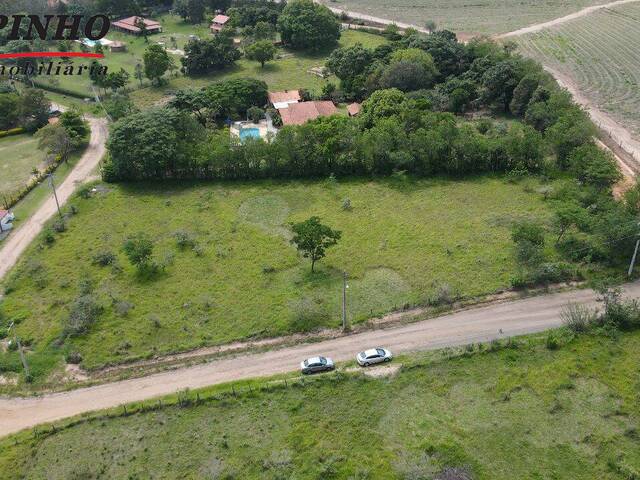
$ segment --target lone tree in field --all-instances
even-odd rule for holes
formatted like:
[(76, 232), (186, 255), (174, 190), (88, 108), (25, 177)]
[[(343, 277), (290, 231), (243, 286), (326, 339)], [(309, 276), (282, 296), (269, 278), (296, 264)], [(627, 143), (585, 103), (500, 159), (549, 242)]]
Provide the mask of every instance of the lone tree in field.
[(145, 270), (150, 261), (154, 246), (152, 240), (142, 233), (136, 235), (126, 239), (123, 245), (123, 250), (132, 265), (136, 266), (140, 271)]
[(325, 250), (330, 247), (336, 244), (341, 237), (341, 232), (332, 230), (330, 227), (320, 224), (320, 217), (314, 216), (305, 221), (291, 225), (294, 235), (291, 241), (304, 256), (311, 259), (311, 271), (313, 274), (316, 261), (325, 257)]
[(172, 61), (172, 60), (164, 48), (160, 45), (155, 44), (149, 46), (146, 50), (143, 56), (144, 67), (145, 75), (156, 85), (160, 85), (162, 76), (166, 73)]
[(267, 40), (262, 40), (254, 43), (250, 45), (245, 49), (245, 53), (248, 59), (256, 61), (260, 63), (262, 68), (264, 68), (265, 63), (274, 59), (277, 50), (271, 41)]

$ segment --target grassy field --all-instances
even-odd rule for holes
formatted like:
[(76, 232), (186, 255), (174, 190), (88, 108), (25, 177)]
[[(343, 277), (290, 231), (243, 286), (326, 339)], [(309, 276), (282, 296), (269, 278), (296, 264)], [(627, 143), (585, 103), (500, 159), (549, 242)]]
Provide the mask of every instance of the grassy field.
[[(337, 78), (333, 77), (323, 79), (307, 71), (314, 67), (324, 66), (328, 52), (318, 53), (311, 53), (293, 52), (286, 49), (279, 49), (279, 58), (266, 64), (263, 68), (256, 62), (241, 58), (235, 66), (224, 71), (205, 76), (195, 77), (187, 77), (182, 75), (170, 79), (169, 83), (161, 87), (147, 87), (135, 90), (131, 95), (136, 104), (142, 108), (150, 106), (160, 101), (168, 94), (180, 88), (196, 88), (205, 86), (211, 83), (233, 78), (246, 77), (256, 78), (265, 81), (271, 90), (297, 89), (302, 88), (319, 93), (324, 85), (331, 81), (336, 82)], [(387, 41), (381, 36), (353, 30), (343, 32), (339, 43), (340, 47), (349, 46), (358, 42), (371, 49)]]
[[(142, 38), (122, 33), (114, 30), (107, 35), (107, 39), (121, 41), (127, 43), (127, 52), (112, 53), (105, 48), (105, 59), (101, 62), (109, 67), (109, 71), (118, 71), (123, 67), (130, 75), (129, 88), (134, 89), (132, 97), (139, 107), (148, 107), (159, 101), (167, 94), (180, 88), (204, 86), (213, 82), (235, 77), (252, 77), (263, 79), (273, 89), (304, 88), (319, 91), (328, 80), (306, 72), (311, 68), (324, 65), (327, 53), (308, 54), (279, 49), (280, 58), (267, 64), (263, 70), (257, 62), (241, 59), (234, 67), (222, 72), (196, 78), (186, 77), (180, 74), (169, 79), (169, 83), (159, 88), (151, 87), (148, 80), (144, 80), (142, 89), (134, 74), (136, 63), (142, 63), (143, 53), (150, 43), (163, 42), (169, 50), (174, 49), (173, 38), (179, 50), (183, 49), (188, 41), (189, 35), (196, 35), (203, 39), (211, 37), (208, 24), (192, 25), (186, 23), (174, 15), (167, 15), (159, 18), (163, 26), (163, 33), (149, 36), (149, 44)], [(64, 77), (43, 77), (39, 80), (44, 83), (49, 82), (89, 97), (93, 97), (89, 75)], [(346, 46), (359, 42), (369, 47), (374, 47), (385, 42), (383, 37), (362, 32), (345, 31), (339, 45)], [(180, 55), (172, 53), (176, 66), (180, 67)], [(60, 101), (65, 104), (69, 102)]]
[(26, 185), (31, 177), (33, 169), (41, 167), (44, 161), (45, 154), (37, 148), (38, 141), (30, 135), (25, 134), (23, 135), (11, 136), (0, 139), (0, 206), (3, 194), (7, 196), (16, 192)]
[[(201, 394), (201, 398), (214, 398), (194, 406), (168, 406), (154, 411), (117, 418), (86, 420), (46, 436), (35, 437), (31, 431), (0, 442), (0, 476), (5, 479), (156, 478), (205, 479), (397, 479), (472, 478), (476, 480), (546, 479), (621, 480), (637, 478), (640, 471), (640, 385), (637, 380), (640, 357), (640, 333), (612, 336), (585, 336), (569, 340), (558, 350), (549, 351), (540, 339), (520, 339), (511, 348), (433, 353), (395, 360), (404, 364), (398, 375), (373, 379), (355, 374), (330, 375), (304, 382), (263, 391), (248, 392), (246, 386), (236, 385), (236, 390), (244, 392), (237, 399), (228, 394), (230, 386), (217, 387)], [(445, 468), (464, 468), (470, 477), (439, 477)]]
[(362, 13), (386, 19), (422, 26), (427, 21), (432, 20), (436, 22), (439, 28), (445, 28), (458, 32), (490, 34), (505, 33), (530, 25), (554, 19), (593, 5), (608, 3), (604, 0), (549, 0), (542, 2), (538, 0), (487, 0), (472, 2), (465, 0), (412, 0), (408, 2), (390, 2), (383, 0), (322, 0), (326, 5), (335, 8)]
[(601, 10), (595, 13), (537, 33), (515, 38), (523, 54), (530, 56), (572, 78), (580, 89), (600, 110), (608, 112), (611, 116), (636, 134), (640, 134), (640, 54), (636, 46), (640, 40), (640, 4), (635, 3), (608, 9)]
[[(412, 304), (424, 304), (446, 284), (456, 296), (479, 296), (507, 287), (516, 269), (511, 251), (510, 224), (518, 218), (546, 218), (549, 214), (541, 195), (532, 192), (536, 185), (512, 184), (498, 178), (487, 177), (468, 180), (399, 180), (323, 182), (175, 185), (151, 187), (105, 185), (103, 192), (88, 200), (74, 200), (80, 212), (70, 219), (68, 227), (50, 247), (37, 240), (6, 282), (2, 307), (6, 320), (19, 320), (17, 331), (31, 346), (30, 360), (35, 376), (43, 383), (52, 367), (61, 361), (64, 350), (81, 351), (87, 368), (155, 354), (256, 337), (276, 336), (291, 332), (340, 325), (342, 270), (350, 274), (349, 318), (352, 323)], [(318, 214), (326, 224), (343, 232), (342, 240), (318, 266), (318, 272), (311, 275), (309, 261), (298, 256), (291, 244), (288, 222), (303, 220)], [(72, 303), (89, 284), (104, 310), (89, 334), (65, 342), (63, 348), (55, 347)], [(125, 237), (145, 231), (156, 241), (155, 258), (170, 263), (165, 272), (152, 279), (139, 278), (121, 250)], [(185, 230), (197, 243), (199, 252), (178, 249), (174, 233)], [(105, 252), (116, 254), (118, 267), (101, 267), (91, 263), (95, 254)], [(16, 362), (16, 354), (3, 354), (0, 362)], [(345, 198), (351, 199), (352, 211), (341, 209)]]

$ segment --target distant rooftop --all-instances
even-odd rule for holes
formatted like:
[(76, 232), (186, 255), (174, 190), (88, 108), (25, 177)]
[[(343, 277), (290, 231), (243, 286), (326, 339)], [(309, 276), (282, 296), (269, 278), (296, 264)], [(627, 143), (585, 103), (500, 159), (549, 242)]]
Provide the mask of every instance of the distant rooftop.
[(133, 16), (114, 22), (111, 24), (115, 27), (135, 33), (140, 33), (141, 29), (137, 26), (140, 22), (141, 19), (147, 29), (151, 31), (156, 30), (161, 30), (161, 25), (159, 22), (141, 17)]

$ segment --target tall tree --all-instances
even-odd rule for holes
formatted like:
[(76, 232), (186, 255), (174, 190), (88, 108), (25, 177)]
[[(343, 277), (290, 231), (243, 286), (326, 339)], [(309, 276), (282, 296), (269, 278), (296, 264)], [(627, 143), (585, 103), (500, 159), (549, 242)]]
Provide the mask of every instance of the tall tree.
[(278, 21), (278, 26), (283, 42), (293, 48), (317, 50), (333, 46), (340, 37), (340, 24), (334, 15), (327, 7), (315, 3), (311, 0), (292, 0), (284, 9)]
[(164, 47), (160, 45), (155, 44), (148, 46), (143, 56), (145, 74), (154, 84), (159, 85), (163, 76), (169, 68), (169, 66), (172, 60)]
[(263, 69), (266, 62), (274, 59), (277, 50), (271, 41), (267, 40), (262, 40), (254, 43), (250, 45), (245, 49), (245, 53), (248, 59), (256, 61), (260, 63)]
[(303, 222), (291, 224), (294, 235), (291, 241), (303, 255), (306, 258), (310, 258), (311, 262), (311, 272), (314, 272), (315, 263), (326, 256), (326, 249), (336, 244), (341, 237), (341, 232), (333, 230), (331, 228), (320, 223), (320, 217), (314, 216)]

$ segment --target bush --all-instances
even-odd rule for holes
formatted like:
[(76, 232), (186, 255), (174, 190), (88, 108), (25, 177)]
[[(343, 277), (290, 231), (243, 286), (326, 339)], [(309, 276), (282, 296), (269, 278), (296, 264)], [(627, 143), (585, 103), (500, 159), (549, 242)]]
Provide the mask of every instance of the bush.
[(177, 246), (182, 250), (189, 248), (195, 248), (197, 241), (193, 238), (192, 234), (184, 230), (180, 230), (173, 233), (173, 235), (176, 241)]
[(64, 332), (65, 336), (72, 336), (81, 335), (87, 332), (92, 325), (96, 322), (98, 317), (102, 311), (102, 307), (97, 303), (96, 299), (93, 295), (89, 294), (78, 297), (72, 305), (68, 319), (64, 328)]
[(554, 332), (550, 332), (547, 336), (545, 343), (548, 350), (556, 350), (560, 347), (560, 343), (558, 338), (556, 334)]
[(58, 233), (62, 233), (62, 232), (66, 231), (66, 225), (65, 220), (62, 219), (55, 221), (52, 226), (53, 230)]
[(563, 323), (568, 329), (574, 333), (583, 333), (588, 331), (594, 323), (597, 317), (596, 312), (584, 305), (578, 304), (570, 303), (562, 309), (560, 317)]
[(304, 297), (292, 305), (292, 317), (290, 322), (292, 331), (306, 332), (316, 330), (327, 323), (331, 317), (321, 299), (315, 299), (308, 297)]
[(452, 287), (446, 283), (442, 283), (436, 287), (435, 291), (432, 295), (428, 300), (428, 304), (431, 306), (437, 306), (448, 305), (454, 302), (455, 296)]
[(77, 365), (81, 363), (83, 359), (82, 355), (78, 352), (74, 351), (75, 352), (68, 352), (65, 356), (65, 362), (68, 364), (72, 364)]
[(92, 264), (102, 266), (107, 266), (111, 265), (115, 263), (117, 259), (116, 255), (110, 251), (103, 251), (95, 254), (92, 258)]

